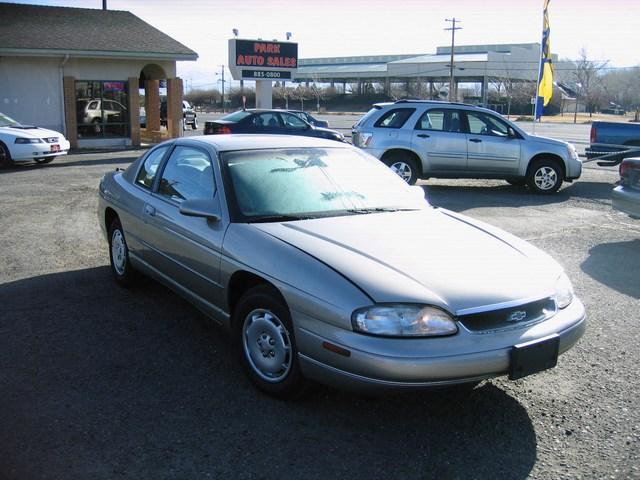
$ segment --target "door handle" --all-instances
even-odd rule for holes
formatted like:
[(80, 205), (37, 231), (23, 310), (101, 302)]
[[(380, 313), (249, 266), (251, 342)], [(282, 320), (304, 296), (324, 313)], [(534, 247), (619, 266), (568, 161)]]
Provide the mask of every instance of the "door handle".
[(424, 138), (428, 138), (431, 136), (427, 134), (417, 134), (417, 137)]
[(144, 214), (150, 216), (155, 216), (156, 212), (155, 208), (151, 206), (146, 204), (144, 207)]
[(473, 138), (469, 140), (470, 142), (477, 143), (481, 143), (482, 141), (481, 139)]

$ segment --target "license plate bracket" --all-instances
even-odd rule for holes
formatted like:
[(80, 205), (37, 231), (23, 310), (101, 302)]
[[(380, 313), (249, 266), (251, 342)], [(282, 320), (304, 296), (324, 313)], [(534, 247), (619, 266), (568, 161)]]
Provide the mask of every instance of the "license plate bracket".
[(556, 366), (559, 353), (559, 336), (555, 334), (544, 339), (516, 345), (511, 349), (510, 359), (509, 380), (515, 380)]
[(54, 145), (51, 145), (50, 150), (52, 152), (59, 152), (60, 150), (60, 145), (56, 144), (52, 144)]

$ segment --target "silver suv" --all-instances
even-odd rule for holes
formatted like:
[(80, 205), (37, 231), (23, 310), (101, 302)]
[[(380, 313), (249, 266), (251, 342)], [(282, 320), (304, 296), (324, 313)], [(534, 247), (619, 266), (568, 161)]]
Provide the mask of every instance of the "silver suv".
[(394, 103), (378, 103), (354, 125), (352, 132), (354, 145), (377, 157), (412, 185), (420, 178), (486, 178), (503, 179), (514, 185), (526, 185), (534, 192), (547, 194), (556, 192), (564, 181), (573, 181), (581, 176), (582, 164), (574, 146), (566, 142), (528, 134), (493, 111), (471, 105), (456, 103), (414, 100), (400, 100)]

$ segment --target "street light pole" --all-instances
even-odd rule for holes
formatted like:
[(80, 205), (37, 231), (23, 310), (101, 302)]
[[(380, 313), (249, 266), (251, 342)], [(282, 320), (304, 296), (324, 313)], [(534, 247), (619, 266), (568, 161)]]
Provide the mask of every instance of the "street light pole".
[(455, 18), (451, 19), (445, 19), (446, 22), (451, 22), (453, 27), (445, 28), (445, 30), (450, 30), (452, 33), (451, 49), (450, 68), (450, 74), (449, 93), (448, 97), (449, 101), (453, 101), (455, 98), (454, 85), (454, 57), (455, 35), (455, 31), (460, 29), (463, 27), (456, 27), (456, 23), (461, 21)]

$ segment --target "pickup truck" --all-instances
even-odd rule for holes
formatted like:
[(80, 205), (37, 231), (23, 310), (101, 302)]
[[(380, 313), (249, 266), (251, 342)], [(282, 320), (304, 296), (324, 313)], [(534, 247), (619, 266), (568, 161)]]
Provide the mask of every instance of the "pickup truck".
[(636, 156), (640, 156), (640, 123), (622, 123), (597, 121), (592, 124), (590, 136), (590, 147), (586, 149), (586, 155), (588, 159), (601, 159), (597, 163), (602, 166), (618, 165), (625, 158)]

